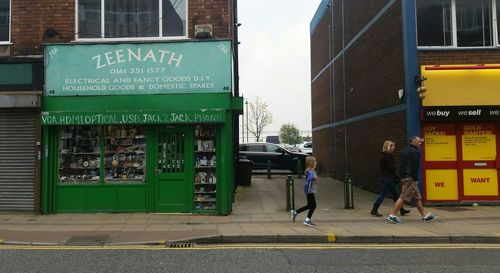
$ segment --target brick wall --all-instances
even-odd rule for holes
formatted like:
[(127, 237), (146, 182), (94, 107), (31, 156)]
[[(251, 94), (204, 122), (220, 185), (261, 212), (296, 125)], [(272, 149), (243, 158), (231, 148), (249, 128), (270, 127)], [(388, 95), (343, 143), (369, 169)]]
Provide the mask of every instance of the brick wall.
[(442, 51), (421, 51), (418, 53), (419, 59), (420, 64), (425, 65), (442, 64), (440, 65), (451, 64), (500, 64), (500, 50), (477, 50), (473, 51), (469, 50), (457, 50), (449, 51), (451, 50)]
[(188, 3), (189, 4), (188, 15), (189, 18), (188, 25), (189, 38), (194, 38), (194, 25), (199, 24), (213, 24), (213, 36), (219, 38), (224, 38), (231, 37), (231, 20), (232, 8), (230, 0), (189, 0)]
[(344, 119), (344, 84), (343, 59), (339, 57), (334, 63), (334, 73), (333, 77), (334, 83), (334, 110), (334, 121), (340, 121)]
[[(345, 81), (346, 89), (347, 118), (395, 105), (400, 103), (398, 96), (398, 90), (404, 88), (404, 67), (401, 9), (399, 5), (394, 4), (360, 39), (347, 50), (345, 59), (346, 65), (346, 77)], [(391, 30), (389, 33), (387, 29)]]
[[(390, 1), (388, 0), (372, 0), (368, 1), (364, 0), (349, 0), (344, 2), (345, 7), (344, 8), (345, 12), (344, 16), (345, 30), (345, 37), (346, 41), (350, 41), (383, 7)], [(394, 4), (393, 7), (395, 6), (401, 9), (401, 5), (398, 0), (398, 3)]]
[(311, 40), (311, 74), (313, 79), (319, 72), (322, 69), (328, 64), (331, 59), (329, 49), (330, 43), (329, 36), (330, 38), (331, 16), (331, 12), (329, 8), (323, 16), (317, 26), (315, 30), (311, 35), (310, 42)]
[(397, 112), (386, 115), (349, 124), (346, 126), (339, 126), (335, 128), (327, 128), (313, 132), (314, 146), (314, 154), (318, 160), (322, 174), (327, 175), (336, 179), (343, 180), (345, 173), (345, 148), (347, 143), (347, 159), (349, 171), (353, 178), (353, 183), (357, 186), (375, 192), (379, 190), (380, 184), (379, 177), (380, 173), (379, 166), (379, 158), (382, 147), (385, 140), (393, 140), (396, 144), (396, 163), (399, 171), (399, 155), (403, 148), (407, 146), (405, 119), (405, 112)]
[(351, 123), (347, 127), (347, 149), (349, 169), (353, 179), (353, 184), (372, 191), (377, 192), (380, 186), (379, 177), (380, 173), (379, 166), (379, 157), (382, 150), (382, 146), (385, 140), (390, 140), (396, 142), (396, 149), (395, 153), (396, 159), (396, 165), (399, 166), (399, 155), (402, 150), (408, 143), (406, 139), (405, 112), (397, 112), (386, 115)]
[(332, 42), (333, 48), (333, 53), (334, 51), (333, 57), (337, 56), (341, 51), (343, 47), (342, 30), (343, 29), (342, 24), (342, 0), (334, 0), (332, 5), (333, 11), (333, 44)]
[(333, 148), (333, 128), (327, 128), (325, 129), (313, 132), (313, 139), (314, 137), (313, 148), (314, 155), (317, 159), (318, 163), (318, 172), (322, 175), (331, 176), (333, 172), (334, 146)]
[(334, 141), (334, 156), (332, 166), (333, 164), (333, 170), (332, 177), (340, 180), (344, 180), (345, 168), (345, 140), (346, 140), (345, 136), (346, 126), (339, 126), (334, 129), (335, 138)]
[[(43, 54), (43, 43), (66, 42), (74, 41), (75, 29), (75, 1), (69, 0), (16, 0), (12, 2), (12, 37), (11, 56), (30, 55), (39, 55)], [(190, 0), (188, 11), (188, 32), (190, 38), (194, 38), (194, 25), (208, 23), (212, 24), (214, 28), (213, 33), (214, 37), (221, 38), (232, 38), (231, 29), (231, 23), (232, 9), (230, 0)], [(47, 28), (54, 28), (60, 35), (53, 37), (43, 37)]]
[(312, 117), (312, 127), (323, 125), (331, 122), (330, 116), (331, 110), (331, 104), (330, 75), (330, 68), (328, 68), (316, 81), (312, 83), (311, 101)]
[[(75, 31), (74, 12), (74, 1), (56, 0), (39, 0), (35, 1), (25, 0), (12, 1), (12, 29), (12, 40), (11, 55), (15, 56), (20, 55), (39, 55), (43, 54), (43, 42), (68, 42), (72, 40)], [(61, 36), (51, 37), (53, 38), (43, 37), (47, 28), (54, 28)]]
[[(313, 107), (312, 112), (313, 128), (332, 121), (327, 118), (329, 114), (327, 105), (331, 102), (334, 122), (341, 122), (345, 119), (400, 104), (397, 91), (404, 87), (404, 72), (401, 4), (399, 0), (361, 36), (359, 40), (345, 51), (345, 55), (336, 59), (331, 68), (333, 73), (326, 69), (312, 84), (312, 97)], [(399, 112), (346, 124), (313, 131), (314, 153), (318, 159), (322, 172), (343, 181), (346, 167), (353, 176), (353, 181), (356, 185), (375, 191), (379, 190), (379, 156), (383, 142), (388, 138), (397, 142), (400, 148), (406, 145), (405, 112)], [(389, 2), (385, 0), (373, 1), (350, 0), (344, 1), (345, 37), (346, 44)], [(333, 20), (333, 57), (342, 51), (342, 0), (333, 0), (332, 10), (333, 18), (325, 14), (322, 20)], [(319, 70), (322, 63), (315, 56), (326, 55), (315, 51), (325, 48), (324, 39), (314, 37), (311, 41), (312, 45), (312, 78), (318, 76), (313, 73)], [(333, 84), (331, 93), (325, 93), (329, 89), (327, 84), (331, 77)], [(328, 34), (327, 30), (317, 30), (315, 32)], [(322, 23), (318, 27), (326, 27), (331, 24)], [(344, 115), (344, 107), (347, 111), (347, 116)], [(323, 45), (314, 45), (319, 41)]]

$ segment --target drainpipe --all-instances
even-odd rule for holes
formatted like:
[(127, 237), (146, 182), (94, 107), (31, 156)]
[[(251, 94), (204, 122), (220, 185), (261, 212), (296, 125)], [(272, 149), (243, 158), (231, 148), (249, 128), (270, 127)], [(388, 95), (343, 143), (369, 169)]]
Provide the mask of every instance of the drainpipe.
[[(234, 84), (234, 88), (233, 97), (239, 97), (239, 74), (238, 43), (239, 45), (238, 36), (238, 27), (241, 25), (238, 23), (237, 8), (237, 0), (233, 0), (232, 11), (233, 15), (232, 17), (231, 28), (233, 31), (233, 70)], [(234, 193), (238, 184), (236, 183), (239, 176), (238, 170), (239, 148), (239, 115), (233, 111), (232, 120), (233, 118), (233, 142), (234, 160), (233, 164), (234, 168), (234, 175), (233, 179), (234, 185), (233, 197), (231, 201), (235, 202), (234, 201)]]

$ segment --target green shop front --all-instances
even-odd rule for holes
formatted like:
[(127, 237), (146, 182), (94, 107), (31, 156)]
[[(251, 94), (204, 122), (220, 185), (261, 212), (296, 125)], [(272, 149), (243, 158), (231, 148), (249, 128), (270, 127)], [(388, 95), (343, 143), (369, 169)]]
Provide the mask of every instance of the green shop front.
[(242, 98), (232, 96), (231, 43), (225, 40), (211, 41), (185, 41), (164, 43), (78, 44), (53, 44), (45, 46), (45, 78), (44, 103), (41, 118), (43, 129), (42, 184), (42, 213), (77, 212), (156, 212), (203, 213), (225, 215), (230, 213), (234, 190), (233, 114), (242, 111)]

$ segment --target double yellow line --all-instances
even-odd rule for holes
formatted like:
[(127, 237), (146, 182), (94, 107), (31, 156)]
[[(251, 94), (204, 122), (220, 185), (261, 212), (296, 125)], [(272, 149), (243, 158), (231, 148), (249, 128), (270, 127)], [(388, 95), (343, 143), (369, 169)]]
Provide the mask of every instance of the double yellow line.
[(152, 245), (131, 245), (109, 246), (45, 246), (23, 245), (0, 245), (0, 251), (3, 250), (142, 250), (155, 251), (159, 250), (182, 251), (217, 250), (236, 249), (291, 249), (314, 250), (341, 249), (429, 249), (500, 249), (500, 244), (221, 244), (219, 245), (195, 245), (191, 247), (183, 248), (171, 248), (160, 245), (150, 246)]

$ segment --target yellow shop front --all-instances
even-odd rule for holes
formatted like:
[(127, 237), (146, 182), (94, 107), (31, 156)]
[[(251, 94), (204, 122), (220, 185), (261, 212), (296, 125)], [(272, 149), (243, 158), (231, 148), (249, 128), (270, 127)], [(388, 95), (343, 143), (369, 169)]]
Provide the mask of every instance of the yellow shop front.
[(499, 181), (500, 160), (499, 156), (500, 146), (500, 93), (498, 88), (500, 84), (500, 65), (445, 65), (421, 66), (422, 83), (428, 89), (422, 101), (421, 116), (421, 131), (425, 141), (422, 149), (423, 169), (422, 175), (424, 198), (425, 203), (474, 203), (478, 202), (489, 203), (500, 202)]

